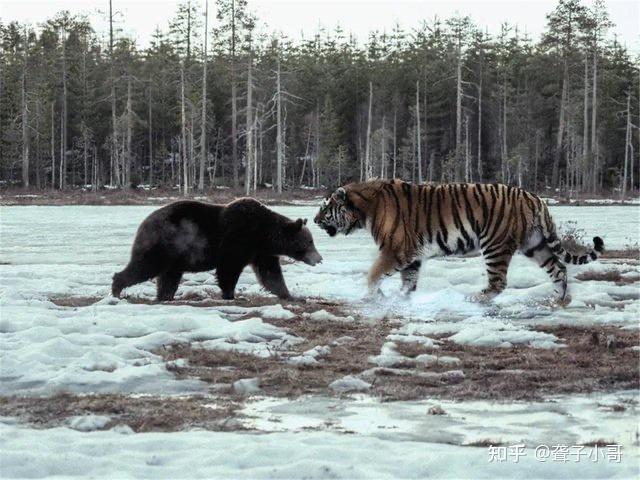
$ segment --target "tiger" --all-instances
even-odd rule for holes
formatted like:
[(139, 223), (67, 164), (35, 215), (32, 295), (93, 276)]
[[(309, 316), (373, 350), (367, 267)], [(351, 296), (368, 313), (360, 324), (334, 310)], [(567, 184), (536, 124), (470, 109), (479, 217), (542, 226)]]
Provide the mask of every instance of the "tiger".
[(507, 271), (513, 255), (518, 251), (534, 261), (547, 272), (553, 282), (555, 298), (559, 304), (566, 305), (572, 300), (567, 291), (567, 270), (564, 263), (585, 264), (598, 259), (604, 249), (604, 241), (598, 236), (593, 238), (593, 248), (583, 254), (570, 253), (563, 248), (545, 202), (536, 195), (517, 187), (499, 184), (461, 183), (433, 184), (415, 184), (400, 180), (383, 180), (378, 179), (341, 186), (327, 196), (314, 219), (315, 223), (332, 237), (339, 233), (347, 235), (359, 229), (368, 229), (379, 248), (379, 253), (368, 274), (368, 295), (374, 297), (381, 294), (379, 286), (383, 277), (399, 271), (402, 282), (401, 293), (408, 295), (416, 290), (422, 260), (439, 256), (460, 255), (480, 252), (485, 260), (489, 283), (477, 299), (490, 300), (503, 291), (507, 284)]

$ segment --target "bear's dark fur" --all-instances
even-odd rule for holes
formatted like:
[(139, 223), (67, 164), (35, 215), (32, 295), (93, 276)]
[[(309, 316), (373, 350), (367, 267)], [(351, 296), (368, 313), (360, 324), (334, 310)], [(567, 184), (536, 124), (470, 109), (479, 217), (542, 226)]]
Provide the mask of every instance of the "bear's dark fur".
[(322, 259), (315, 247), (312, 236), (302, 219), (294, 221), (269, 209), (258, 201), (250, 198), (243, 198), (225, 205), (215, 205), (194, 201), (179, 201), (158, 209), (147, 217), (139, 227), (133, 244), (130, 262), (124, 270), (113, 275), (112, 294), (117, 298), (124, 288), (157, 277), (157, 300), (162, 301), (173, 299), (183, 273), (211, 270), (215, 268), (219, 286), (225, 299), (232, 299), (239, 276), (243, 269), (250, 263), (263, 287), (282, 298), (290, 298), (280, 267), (279, 256), (284, 255), (311, 265), (319, 263)]

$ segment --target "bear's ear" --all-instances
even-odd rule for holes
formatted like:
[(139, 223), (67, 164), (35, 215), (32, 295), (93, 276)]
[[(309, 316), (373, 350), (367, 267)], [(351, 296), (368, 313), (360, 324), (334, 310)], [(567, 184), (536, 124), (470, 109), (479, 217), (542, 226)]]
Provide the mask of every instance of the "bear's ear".
[(303, 226), (307, 224), (307, 219), (305, 218), (306, 219), (302, 219), (303, 223)]
[(299, 232), (302, 228), (305, 222), (303, 224), (303, 219), (299, 218), (299, 219), (289, 222), (286, 227), (286, 231), (291, 234), (295, 234)]
[(345, 201), (347, 195), (346, 191), (342, 186), (335, 191), (335, 197), (340, 201)]

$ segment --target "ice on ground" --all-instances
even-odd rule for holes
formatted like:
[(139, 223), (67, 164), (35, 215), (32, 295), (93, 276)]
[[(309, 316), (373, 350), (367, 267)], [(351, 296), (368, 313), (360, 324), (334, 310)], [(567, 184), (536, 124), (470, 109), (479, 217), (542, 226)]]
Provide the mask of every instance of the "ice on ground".
[(68, 422), (70, 428), (76, 430), (80, 431), (85, 432), (103, 429), (111, 420), (111, 418), (107, 416), (99, 415), (84, 415), (82, 416), (78, 416), (70, 417)]
[(371, 388), (371, 384), (355, 376), (348, 375), (330, 383), (329, 388), (335, 391), (343, 393), (350, 392), (365, 391)]
[[(114, 472), (123, 477), (183, 478), (187, 475), (194, 478), (297, 478), (303, 475), (308, 478), (467, 478), (472, 471), (475, 478), (499, 479), (506, 478), (633, 478), (637, 473), (637, 458), (624, 458), (620, 463), (609, 461), (603, 457), (597, 462), (540, 462), (534, 458), (532, 446), (518, 462), (491, 462), (487, 447), (472, 447), (426, 442), (404, 437), (398, 432), (383, 430), (375, 435), (345, 435), (340, 433), (319, 431), (278, 432), (267, 435), (256, 435), (252, 433), (197, 431), (124, 435), (111, 431), (84, 433), (65, 428), (33, 430), (11, 425), (0, 424), (0, 435), (3, 476), (9, 478), (42, 478), (54, 475), (58, 477), (113, 478)], [(585, 447), (585, 453), (593, 453), (593, 448)]]
[(253, 314), (268, 320), (286, 320), (295, 318), (295, 314), (289, 310), (285, 308), (280, 304), (273, 305), (269, 305), (258, 307), (244, 307), (233, 305), (217, 307), (217, 309), (225, 313), (242, 315), (249, 314)]
[(242, 379), (238, 380), (233, 383), (233, 388), (234, 392), (240, 395), (248, 395), (258, 393), (260, 390), (260, 383), (259, 378), (250, 378), (246, 379)]
[(331, 353), (331, 348), (328, 346), (316, 346), (304, 352), (300, 355), (294, 356), (289, 357), (288, 362), (289, 363), (294, 365), (305, 366), (317, 364), (321, 358)]
[[(557, 395), (542, 401), (526, 402), (431, 400), (380, 402), (366, 395), (354, 395), (349, 400), (326, 397), (301, 397), (293, 400), (264, 398), (258, 398), (247, 404), (243, 411), (246, 416), (245, 426), (268, 432), (302, 432), (328, 424), (331, 431), (348, 431), (359, 436), (372, 436), (406, 441), (435, 442), (456, 445), (467, 445), (489, 440), (495, 444), (510, 445), (523, 443), (534, 447), (541, 444), (556, 445), (580, 445), (600, 440), (621, 445), (624, 457), (632, 464), (640, 459), (640, 448), (636, 442), (638, 406), (637, 392), (629, 391), (609, 394), (595, 393), (588, 395)], [(448, 415), (428, 416), (428, 410), (435, 405), (440, 406)]]
[(64, 391), (83, 393), (91, 392), (160, 393), (206, 391), (206, 384), (196, 380), (176, 380), (173, 374), (166, 369), (163, 359), (152, 351), (176, 343), (192, 343), (196, 346), (267, 356), (274, 350), (288, 348), (300, 340), (259, 318), (235, 320), (216, 310), (186, 306), (144, 305), (120, 301), (114, 305), (104, 303), (73, 309), (57, 307), (46, 300), (31, 299), (27, 309), (20, 299), (3, 298), (0, 343), (1, 379), (0, 394), (51, 394)]
[(333, 314), (324, 309), (322, 309), (311, 313), (303, 312), (303, 317), (313, 321), (336, 321), (351, 322), (355, 319), (351, 316), (341, 317)]

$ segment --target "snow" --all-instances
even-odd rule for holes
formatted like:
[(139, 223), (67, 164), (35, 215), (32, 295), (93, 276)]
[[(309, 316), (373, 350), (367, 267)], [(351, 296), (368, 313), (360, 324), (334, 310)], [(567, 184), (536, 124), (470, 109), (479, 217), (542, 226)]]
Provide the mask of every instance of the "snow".
[(250, 378), (246, 379), (242, 379), (238, 380), (233, 383), (233, 388), (234, 392), (240, 395), (248, 395), (258, 393), (260, 390), (260, 383), (258, 378)]
[[(540, 402), (438, 402), (447, 415), (426, 415), (433, 401), (383, 403), (359, 393), (335, 398), (302, 397), (294, 401), (262, 398), (256, 379), (244, 379), (233, 389), (248, 396), (246, 426), (266, 434), (196, 431), (135, 434), (124, 424), (103, 432), (109, 417), (74, 417), (68, 427), (37, 431), (0, 418), (0, 456), (3, 477), (85, 476), (112, 477), (114, 470), (125, 476), (180, 477), (184, 476), (249, 478), (299, 476), (302, 471), (309, 477), (523, 477), (635, 477), (640, 454), (633, 443), (637, 430), (637, 404), (627, 403), (625, 412), (604, 411), (597, 405), (637, 396), (637, 391), (627, 394), (556, 397)], [(302, 366), (324, 361), (332, 346), (351, 341), (345, 336), (292, 356), (291, 348), (304, 340), (268, 322), (294, 318), (293, 307), (278, 304), (259, 307), (239, 307), (231, 303), (215, 307), (169, 304), (143, 304), (109, 298), (111, 276), (126, 265), (135, 230), (155, 206), (2, 207), (0, 254), (0, 395), (49, 395), (60, 393), (213, 394), (216, 387), (193, 379), (177, 379), (157, 352), (175, 343), (191, 343), (193, 347), (235, 351), (265, 357), (279, 355)], [(372, 356), (369, 370), (334, 381), (332, 389), (354, 392), (373, 380), (376, 372), (398, 375), (413, 375), (418, 362), (421, 376), (457, 378), (464, 375), (457, 358), (438, 355), (440, 336), (463, 345), (502, 347), (525, 344), (534, 348), (563, 348), (564, 339), (532, 329), (541, 325), (613, 325), (637, 330), (640, 307), (638, 262), (631, 260), (614, 265), (633, 284), (576, 280), (575, 275), (583, 271), (605, 272), (615, 267), (605, 261), (583, 266), (569, 266), (569, 290), (574, 301), (566, 308), (554, 308), (547, 301), (554, 288), (544, 272), (525, 257), (516, 255), (510, 267), (507, 290), (486, 305), (471, 300), (486, 284), (485, 270), (481, 257), (434, 259), (424, 262), (416, 292), (409, 298), (399, 298), (400, 277), (396, 274), (381, 285), (387, 297), (377, 302), (364, 301), (367, 271), (378, 251), (367, 232), (331, 238), (308, 222), (324, 262), (313, 268), (298, 262), (282, 266), (291, 294), (347, 303), (354, 316), (339, 317), (323, 309), (308, 313), (308, 321), (354, 321), (355, 313), (374, 325), (384, 318), (394, 325), (380, 352)], [(487, 448), (463, 446), (489, 439), (511, 444), (592, 442), (601, 438), (623, 444), (623, 462), (540, 463), (530, 455), (517, 463), (488, 463)], [(607, 248), (616, 249), (638, 242), (640, 210), (637, 206), (551, 206), (556, 223), (572, 220), (590, 236), (601, 235)], [(204, 298), (221, 295), (210, 272), (186, 274), (176, 297)], [(265, 294), (248, 268), (240, 277), (237, 295)], [(90, 306), (59, 307), (50, 299), (71, 296), (103, 299)], [(418, 342), (429, 351), (412, 360), (397, 353), (399, 342)], [(293, 218), (314, 218), (316, 206), (288, 206), (275, 209)], [(148, 282), (126, 290), (129, 296), (153, 299), (156, 285)], [(447, 366), (445, 372), (427, 371), (435, 363)]]
[[(597, 462), (536, 462), (531, 451), (517, 462), (490, 462), (486, 447), (469, 447), (419, 441), (410, 438), (399, 441), (400, 435), (359, 436), (328, 432), (286, 432), (258, 435), (248, 433), (195, 431), (172, 433), (149, 433), (134, 435), (123, 435), (112, 431), (84, 433), (62, 428), (37, 431), (37, 437), (29, 430), (9, 425), (0, 425), (0, 435), (3, 454), (2, 477), (39, 478), (50, 477), (113, 478), (116, 471), (119, 477), (140, 478), (238, 478), (397, 478), (468, 478), (473, 471), (473, 477), (490, 479), (531, 477), (536, 478), (632, 478), (637, 472), (637, 466), (630, 462), (615, 463), (602, 459)], [(32, 448), (37, 441), (38, 449)]]
[(330, 383), (328, 387), (335, 391), (344, 393), (345, 392), (349, 392), (364, 391), (368, 390), (371, 386), (371, 384), (360, 379), (354, 376), (348, 375)]
[(68, 422), (70, 428), (76, 430), (84, 432), (103, 429), (110, 421), (110, 417), (106, 416), (98, 415), (85, 415), (81, 416), (76, 416), (70, 417)]
[(288, 359), (288, 363), (295, 365), (301, 366), (305, 366), (317, 364), (320, 359), (325, 356), (329, 354), (331, 351), (330, 347), (326, 346), (316, 346), (308, 350), (297, 356), (293, 356)]
[(310, 314), (304, 312), (303, 317), (313, 321), (334, 321), (351, 322), (355, 319), (351, 316), (343, 317), (337, 316), (331, 313), (324, 309), (321, 309)]

